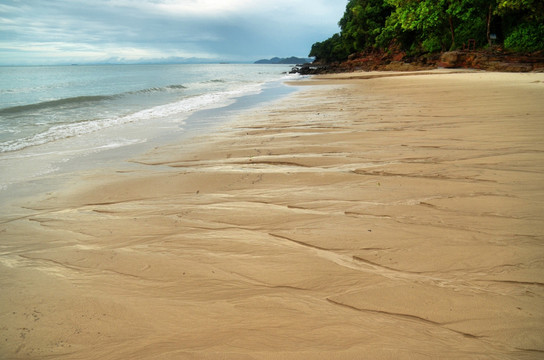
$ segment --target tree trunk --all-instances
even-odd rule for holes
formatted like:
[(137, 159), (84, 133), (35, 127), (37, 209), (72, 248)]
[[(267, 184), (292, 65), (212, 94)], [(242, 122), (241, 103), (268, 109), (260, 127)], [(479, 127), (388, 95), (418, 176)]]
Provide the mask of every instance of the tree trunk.
[(449, 17), (449, 21), (451, 37), (451, 43), (452, 41), (451, 48), (449, 49), (453, 50), (455, 46), (455, 35), (454, 30), (453, 19), (451, 15)]
[(492, 4), (490, 4), (489, 7), (487, 18), (487, 28), (486, 32), (487, 40), (490, 47), (492, 44), (490, 36), (490, 28), (492, 13)]

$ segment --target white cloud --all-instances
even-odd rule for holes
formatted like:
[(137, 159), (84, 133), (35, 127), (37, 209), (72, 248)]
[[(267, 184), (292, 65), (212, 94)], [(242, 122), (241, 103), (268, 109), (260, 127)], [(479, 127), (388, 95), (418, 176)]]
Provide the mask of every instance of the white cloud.
[(224, 1), (210, 0), (196, 0), (178, 1), (174, 0), (168, 1), (166, 0), (157, 5), (158, 9), (165, 12), (178, 14), (183, 16), (192, 15), (202, 15), (223, 16), (235, 12), (239, 12), (250, 7), (253, 4), (257, 3), (256, 1), (242, 0), (228, 0)]
[(261, 57), (303, 55), (308, 53), (313, 42), (323, 40), (338, 31), (337, 24), (346, 5), (336, 1), (316, 0), (309, 2), (305, 0), (113, 0), (24, 0), (2, 0), (0, 7), (0, 62), (14, 61), (18, 57), (30, 61), (33, 55), (38, 62), (41, 57), (64, 59), (68, 57), (73, 58), (75, 62), (115, 57), (125, 59), (168, 57), (200, 57), (239, 60), (254, 60)]
[(22, 44), (14, 42), (5, 42), (0, 46), (0, 51), (18, 52), (30, 58), (37, 57), (43, 60), (62, 59), (63, 63), (77, 62), (82, 59), (86, 61), (102, 62), (114, 58), (118, 61), (133, 61), (149, 59), (174, 58), (172, 57), (183, 58), (196, 57), (205, 59), (208, 58), (213, 58), (213, 54), (202, 52), (184, 52), (177, 49), (161, 49), (138, 47), (111, 45), (96, 45), (84, 43), (73, 43), (53, 42), (43, 43), (39, 42)]

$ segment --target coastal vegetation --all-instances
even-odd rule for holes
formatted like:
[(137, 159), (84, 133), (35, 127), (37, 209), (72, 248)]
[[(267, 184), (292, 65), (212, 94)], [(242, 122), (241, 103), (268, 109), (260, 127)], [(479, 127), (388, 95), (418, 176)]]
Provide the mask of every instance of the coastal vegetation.
[(352, 54), (377, 51), (388, 52), (403, 52), (409, 55), (418, 55), (466, 48), (481, 49), (499, 47), (512, 52), (526, 53), (544, 50), (544, 2), (540, 0), (349, 0), (344, 14), (339, 22), (340, 32), (323, 41), (314, 43), (309, 55), (323, 62), (345, 61)]

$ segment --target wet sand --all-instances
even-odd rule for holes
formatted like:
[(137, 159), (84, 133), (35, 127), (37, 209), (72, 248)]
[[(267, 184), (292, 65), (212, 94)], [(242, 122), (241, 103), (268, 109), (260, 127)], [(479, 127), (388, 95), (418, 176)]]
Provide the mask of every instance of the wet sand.
[(185, 144), (164, 146), (132, 160), (142, 166), (85, 173), (72, 187), (22, 200), (25, 209), (0, 218), (0, 357), (4, 359), (450, 359), (542, 359), (544, 347), (544, 74), (518, 74), (438, 71), (427, 74), (363, 73), (316, 77), (299, 85), (310, 85), (290, 97), (238, 116), (217, 132)]

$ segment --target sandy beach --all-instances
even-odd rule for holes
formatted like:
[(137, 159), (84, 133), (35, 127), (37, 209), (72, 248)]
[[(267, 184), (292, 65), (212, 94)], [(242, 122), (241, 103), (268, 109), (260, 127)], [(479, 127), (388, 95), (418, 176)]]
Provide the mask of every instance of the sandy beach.
[(188, 143), (167, 145), (134, 157), (128, 165), (79, 174), (70, 186), (19, 200), (0, 220), (0, 359), (543, 359), (544, 349), (544, 74), (437, 71), (418, 73), (355, 73), (321, 76), (296, 83), (303, 90), (280, 100), (240, 114), (221, 129)]

